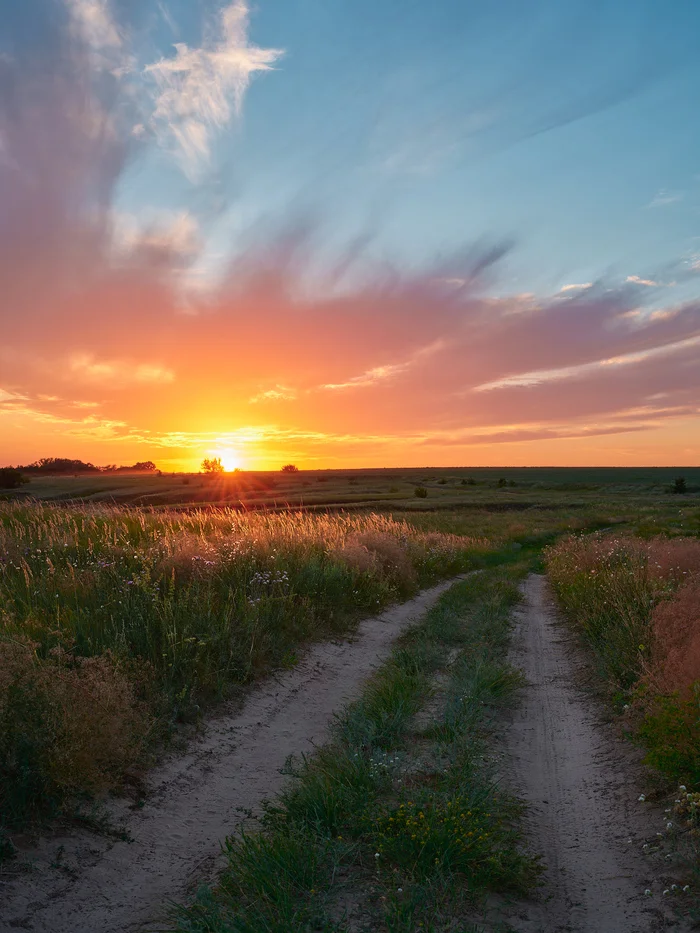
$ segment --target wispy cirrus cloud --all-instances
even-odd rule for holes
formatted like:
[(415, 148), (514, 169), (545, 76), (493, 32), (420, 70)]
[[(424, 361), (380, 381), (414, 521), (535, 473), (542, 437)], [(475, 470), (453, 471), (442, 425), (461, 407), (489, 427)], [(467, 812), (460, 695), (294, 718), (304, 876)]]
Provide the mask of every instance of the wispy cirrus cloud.
[(292, 388), (281, 385), (277, 385), (274, 387), (257, 393), (249, 398), (249, 402), (252, 404), (268, 401), (289, 401), (297, 398), (297, 392)]
[(652, 208), (664, 207), (682, 201), (685, 196), (685, 192), (681, 191), (673, 191), (662, 187), (654, 196), (647, 206), (647, 207)]
[(134, 383), (153, 383), (164, 384), (171, 383), (175, 377), (174, 373), (167, 367), (152, 363), (120, 360), (100, 360), (89, 354), (76, 354), (71, 358), (69, 366), (71, 374), (78, 379), (102, 384), (108, 386), (122, 386)]
[(72, 21), (73, 27), (79, 37), (96, 52), (119, 49), (122, 45), (122, 39), (117, 25), (112, 15), (109, 0), (65, 0)]
[(175, 43), (175, 54), (146, 66), (146, 73), (152, 77), (158, 89), (151, 125), (163, 145), (173, 150), (190, 176), (196, 179), (208, 162), (214, 133), (228, 124), (233, 115), (240, 115), (245, 94), (255, 72), (270, 70), (284, 52), (279, 49), (257, 47), (248, 40), (249, 8), (246, 0), (236, 0), (220, 12), (218, 22), (210, 28), (202, 46), (192, 49), (184, 43)]

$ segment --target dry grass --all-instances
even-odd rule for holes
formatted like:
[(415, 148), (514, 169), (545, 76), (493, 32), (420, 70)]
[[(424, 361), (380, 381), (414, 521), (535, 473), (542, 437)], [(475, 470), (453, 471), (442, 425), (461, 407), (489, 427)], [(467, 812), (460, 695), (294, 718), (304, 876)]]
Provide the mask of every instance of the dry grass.
[(652, 613), (652, 634), (650, 659), (642, 679), (655, 694), (671, 695), (677, 692), (683, 701), (692, 699), (696, 685), (700, 680), (700, 573), (696, 572), (672, 597), (659, 603)]

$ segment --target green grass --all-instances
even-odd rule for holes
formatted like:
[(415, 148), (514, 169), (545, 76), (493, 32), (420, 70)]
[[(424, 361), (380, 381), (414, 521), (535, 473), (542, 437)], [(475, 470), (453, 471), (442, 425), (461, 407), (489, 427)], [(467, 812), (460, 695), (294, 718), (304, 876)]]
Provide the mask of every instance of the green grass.
[[(296, 474), (250, 471), (211, 478), (198, 474), (91, 474), (75, 476), (31, 476), (28, 485), (0, 495), (14, 499), (31, 497), (48, 501), (76, 500), (158, 507), (215, 503), (251, 508), (328, 507), (428, 510), (483, 508), (518, 512), (533, 508), (593, 508), (603, 495), (606, 499), (636, 499), (639, 504), (697, 500), (700, 492), (700, 468), (445, 468), (300, 471)], [(685, 476), (689, 492), (687, 496), (670, 496), (669, 491), (677, 475)], [(425, 487), (427, 498), (415, 498), (416, 487)]]
[[(464, 918), (463, 930), (469, 929), (483, 897), (490, 891), (526, 892), (537, 882), (538, 864), (523, 851), (517, 824), (519, 804), (499, 789), (488, 757), (490, 724), (497, 709), (508, 701), (520, 678), (506, 663), (510, 611), (518, 597), (515, 582), (529, 565), (522, 561), (518, 566), (490, 568), (451, 588), (424, 620), (406, 634), (364, 692), (336, 721), (331, 741), (314, 756), (297, 764), (285, 793), (267, 806), (260, 830), (227, 838), (225, 848), (228, 864), (216, 888), (202, 888), (193, 904), (177, 912), (175, 925), (179, 933), (275, 933), (317, 930), (342, 932), (357, 928), (359, 916), (368, 929), (391, 931), (446, 930), (457, 915)], [(445, 670), (451, 650), (458, 656), (449, 669), (444, 701), (434, 721), (416, 735), (415, 714), (429, 701), (435, 676)]]
[(276, 667), (289, 665), (303, 644), (348, 631), (357, 619), (416, 592), (418, 588), (465, 569), (483, 542), (423, 532), (381, 516), (325, 516), (217, 511), (151, 514), (115, 508), (10, 504), (0, 507), (0, 747), (0, 825), (18, 825), (34, 815), (54, 810), (70, 794), (116, 787), (124, 772), (138, 763), (175, 721), (196, 719), (202, 709)]

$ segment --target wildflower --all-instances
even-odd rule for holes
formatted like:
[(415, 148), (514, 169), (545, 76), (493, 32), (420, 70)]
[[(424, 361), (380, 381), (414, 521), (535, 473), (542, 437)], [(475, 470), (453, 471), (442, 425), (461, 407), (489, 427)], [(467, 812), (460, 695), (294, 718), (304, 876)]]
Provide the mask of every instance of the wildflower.
[(374, 857), (376, 858), (374, 859), (379, 859), (380, 857), (380, 853), (376, 852)]
[(645, 801), (645, 796), (646, 795), (642, 794), (638, 797), (638, 801), (643, 802)]
[(644, 895), (647, 896), (651, 896), (652, 893), (651, 890), (652, 889), (646, 888), (644, 892)]
[(682, 889), (683, 892), (686, 893), (690, 890), (690, 885), (688, 884), (686, 884)]
[(687, 789), (685, 785), (680, 785), (679, 788), (682, 791), (686, 791)]
[(673, 828), (673, 823), (672, 821), (668, 821), (666, 824), (666, 828), (669, 830)]
[(664, 897), (670, 893), (669, 889), (664, 889), (663, 894)]

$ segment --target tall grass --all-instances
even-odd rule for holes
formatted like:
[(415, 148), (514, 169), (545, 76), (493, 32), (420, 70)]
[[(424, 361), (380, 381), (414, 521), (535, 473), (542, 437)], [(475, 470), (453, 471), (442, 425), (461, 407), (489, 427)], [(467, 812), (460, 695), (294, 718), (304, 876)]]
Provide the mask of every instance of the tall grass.
[(343, 631), (356, 618), (415, 592), (418, 587), (463, 570), (482, 542), (450, 535), (419, 532), (407, 524), (376, 515), (325, 515), (244, 513), (228, 509), (156, 513), (112, 507), (63, 507), (5, 503), (0, 506), (0, 807), (4, 824), (15, 824), (62, 801), (68, 793), (114, 786), (172, 720), (196, 717), (203, 705), (224, 697), (275, 666), (294, 664), (300, 644)]
[(590, 536), (565, 538), (547, 552), (548, 574), (562, 607), (593, 648), (601, 674), (628, 709), (630, 719), (648, 749), (648, 761), (679, 780), (700, 784), (700, 540), (687, 538), (642, 540), (631, 538)]

